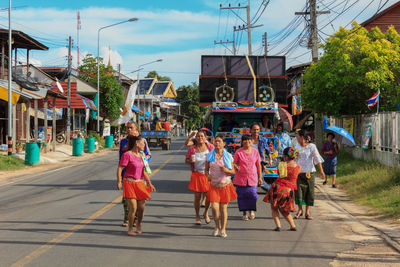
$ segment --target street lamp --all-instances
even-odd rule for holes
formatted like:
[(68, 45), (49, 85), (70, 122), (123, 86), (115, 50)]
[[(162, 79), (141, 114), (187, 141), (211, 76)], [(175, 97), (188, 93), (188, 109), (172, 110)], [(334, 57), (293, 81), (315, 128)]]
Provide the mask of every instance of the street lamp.
[[(138, 66), (138, 70), (134, 71), (135, 73), (136, 71), (138, 72), (137, 74), (138, 90), (137, 88), (138, 98), (138, 107), (140, 111), (140, 89), (139, 76), (139, 72), (142, 68), (143, 66), (158, 62), (162, 62), (163, 61), (162, 59), (158, 59)], [(143, 95), (143, 111), (144, 113), (145, 105), (145, 95)], [(140, 120), (140, 116), (139, 114), (139, 118)], [(153, 110), (153, 107), (152, 108)], [(144, 116), (145, 118), (145, 115)], [(139, 124), (140, 126), (140, 123)]]
[(99, 74), (100, 76), (99, 69), (99, 55), (100, 35), (100, 31), (104, 29), (128, 22), (134, 22), (138, 20), (138, 18), (130, 18), (130, 19), (116, 23), (106, 26), (99, 28), (98, 32), (97, 53), (97, 132), (100, 133), (100, 123), (99, 119), (100, 115), (100, 94), (99, 81), (100, 83)]

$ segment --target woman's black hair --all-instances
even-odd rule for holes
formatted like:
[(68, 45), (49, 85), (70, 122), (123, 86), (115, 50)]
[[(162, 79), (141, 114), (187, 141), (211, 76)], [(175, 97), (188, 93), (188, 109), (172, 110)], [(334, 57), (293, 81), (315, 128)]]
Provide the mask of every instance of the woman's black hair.
[(203, 133), (205, 136), (206, 138), (208, 136), (206, 131), (201, 129), (199, 129), (196, 135), (196, 138), (199, 133)]
[(295, 157), (290, 157), (288, 154), (289, 151), (291, 147), (286, 147), (283, 152), (283, 156), (287, 156), (289, 159), (293, 160), (294, 158)]
[(128, 146), (127, 150), (129, 151), (133, 149), (135, 146), (137, 141), (139, 141), (143, 139), (144, 138), (140, 135), (138, 136), (128, 136)]
[(334, 139), (335, 137), (336, 136), (332, 133), (330, 132), (327, 134), (327, 138), (331, 135)]
[(296, 129), (296, 134), (300, 136), (305, 138), (305, 136), (306, 138), (305, 133), (303, 129), (298, 129), (297, 131)]
[(225, 137), (221, 136), (222, 135), (217, 135), (214, 139), (220, 138), (225, 144), (226, 142), (226, 141)]
[(260, 130), (261, 129), (260, 124), (256, 122), (255, 122), (251, 124), (250, 129), (251, 129), (255, 126), (259, 126)]
[(253, 139), (250, 137), (252, 136), (248, 134), (244, 134), (243, 136), (242, 134), (241, 141), (241, 146), (243, 146), (243, 141), (249, 140)]

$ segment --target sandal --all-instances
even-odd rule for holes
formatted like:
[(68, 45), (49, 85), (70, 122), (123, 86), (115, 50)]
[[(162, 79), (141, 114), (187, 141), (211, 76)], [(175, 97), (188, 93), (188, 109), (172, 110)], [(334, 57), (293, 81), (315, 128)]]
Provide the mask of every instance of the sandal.
[(212, 234), (212, 236), (217, 237), (219, 234), (219, 229), (215, 230), (214, 230)]
[(313, 217), (310, 215), (305, 215), (305, 219), (309, 220), (313, 220)]
[(226, 238), (227, 236), (226, 232), (221, 232), (220, 236), (223, 238)]
[(196, 224), (197, 225), (201, 225), (202, 224), (200, 219), (196, 219), (195, 225)]
[(254, 211), (250, 211), (250, 215), (249, 218), (250, 220), (254, 220), (256, 216), (255, 217), (255, 212)]
[(292, 228), (288, 229), (291, 231), (297, 231), (296, 227), (294, 227)]
[[(210, 218), (203, 215), (204, 219), (206, 224), (210, 224), (211, 220)], [(208, 220), (207, 221), (207, 219), (208, 219)]]
[(124, 222), (120, 225), (123, 227), (127, 227), (128, 226), (128, 222)]
[(243, 219), (242, 217), (243, 221), (248, 221), (249, 219), (247, 215), (243, 215)]
[(130, 236), (136, 236), (136, 233), (134, 232), (128, 232), (127, 235)]
[(303, 215), (303, 211), (302, 210), (298, 210), (300, 211), (294, 216), (294, 219), (297, 219)]
[(276, 227), (273, 231), (278, 231), (279, 232), (281, 228), (280, 227)]

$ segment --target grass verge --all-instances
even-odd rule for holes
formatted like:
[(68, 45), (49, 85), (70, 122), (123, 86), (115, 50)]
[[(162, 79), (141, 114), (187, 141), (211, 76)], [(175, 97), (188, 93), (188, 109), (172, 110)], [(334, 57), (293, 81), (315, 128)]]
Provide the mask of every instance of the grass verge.
[(337, 182), (349, 195), (352, 199), (361, 204), (374, 208), (383, 214), (396, 218), (400, 218), (400, 170), (395, 168), (389, 168), (376, 162), (370, 162), (356, 159), (347, 153), (341, 153), (338, 158), (337, 175)]
[(24, 162), (24, 160), (18, 158), (13, 156), (1, 155), (0, 153), (0, 171), (5, 171), (16, 170), (21, 169), (25, 167)]

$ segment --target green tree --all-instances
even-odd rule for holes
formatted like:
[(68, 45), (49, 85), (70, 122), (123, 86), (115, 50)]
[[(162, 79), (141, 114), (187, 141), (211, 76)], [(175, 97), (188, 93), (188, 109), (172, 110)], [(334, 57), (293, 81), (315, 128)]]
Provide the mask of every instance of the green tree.
[(302, 92), (304, 103), (315, 112), (338, 116), (348, 114), (357, 114), (371, 112), (365, 103), (379, 88), (381, 93), (380, 98), (380, 111), (394, 110), (400, 98), (400, 37), (393, 27), (390, 27), (386, 33), (382, 33), (379, 28), (375, 28), (369, 32), (357, 23), (353, 23), (353, 28), (349, 30), (342, 28), (326, 40), (326, 44), (322, 46), (325, 53), (317, 63), (312, 63), (304, 75), (304, 84)]
[[(120, 113), (120, 109), (123, 105), (124, 98), (124, 94), (122, 86), (119, 83), (113, 73), (114, 72), (112, 68), (108, 68), (103, 64), (103, 60), (104, 59), (100, 58), (99, 70), (100, 76), (100, 108), (101, 116), (108, 119), (113, 120), (119, 118)], [(97, 88), (97, 63), (96, 59), (89, 53), (82, 61), (82, 65), (80, 65), (78, 69), (80, 72), (79, 77), (83, 79), (91, 84)]]
[(158, 73), (154, 70), (152, 71), (150, 71), (145, 78), (153, 78), (157, 77), (157, 80), (160, 81), (170, 81), (171, 79), (170, 77), (166, 76), (162, 76), (158, 75)]
[(177, 90), (177, 100), (181, 105), (181, 114), (188, 116), (189, 118), (185, 120), (185, 125), (190, 129), (194, 129), (204, 125), (203, 115), (204, 115), (207, 109), (206, 107), (199, 107), (199, 91), (197, 83), (192, 83), (191, 85), (181, 86)]

